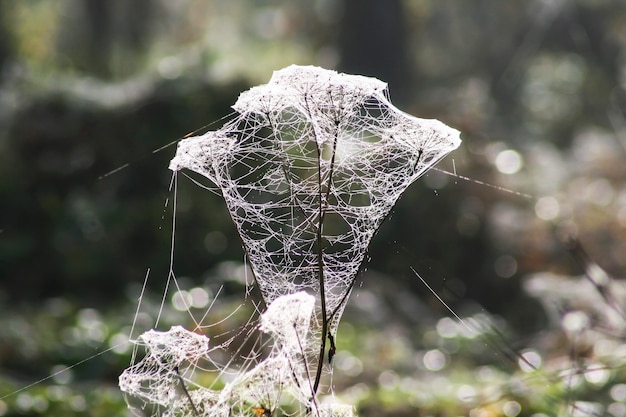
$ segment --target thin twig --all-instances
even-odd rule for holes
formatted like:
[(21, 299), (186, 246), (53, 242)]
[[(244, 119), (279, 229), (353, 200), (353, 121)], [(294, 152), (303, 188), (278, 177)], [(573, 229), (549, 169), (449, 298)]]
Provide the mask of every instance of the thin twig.
[(174, 366), (174, 370), (180, 381), (182, 389), (188, 400), (190, 404), (194, 414), (194, 416), (199, 417), (199, 414), (197, 409), (194, 404), (190, 395), (186, 387), (184, 380), (180, 374), (178, 366)]
[[(324, 264), (322, 248), (322, 239), (323, 213), (324, 211), (322, 193), (321, 162), (321, 152), (317, 137), (317, 133), (314, 124), (312, 127), (314, 139), (316, 144), (318, 168), (317, 172), (318, 188), (318, 224), (316, 232), (318, 277), (319, 282), (322, 323), (320, 349), (318, 359), (318, 363), (313, 388), (312, 397), (315, 397), (321, 380), (321, 374), (324, 361), (326, 341), (326, 335), (328, 331), (328, 323), (326, 307), (325, 285), (324, 272)], [(308, 102), (308, 96), (306, 93), (304, 96), (306, 110), (310, 120), (312, 117)]]

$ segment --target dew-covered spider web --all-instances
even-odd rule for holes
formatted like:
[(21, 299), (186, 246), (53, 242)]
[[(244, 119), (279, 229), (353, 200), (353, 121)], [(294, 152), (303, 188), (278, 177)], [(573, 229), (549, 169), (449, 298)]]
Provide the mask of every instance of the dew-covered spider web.
[(440, 159), (460, 144), (458, 132), (435, 120), (419, 119), (397, 110), (389, 101), (386, 84), (376, 79), (338, 73), (314, 67), (291, 66), (275, 73), (268, 84), (253, 88), (241, 94), (234, 107), (239, 116), (219, 130), (182, 141), (170, 166), (171, 170), (189, 169), (204, 175), (219, 187), (241, 237), (258, 285), (267, 305), (282, 295), (303, 291), (318, 295), (323, 290), (327, 313), (334, 313), (333, 322), (339, 319), (346, 295), (362, 262), (371, 238), (404, 190)]
[(316, 398), (323, 373), (331, 373), (336, 329), (372, 237), (405, 189), (460, 143), (459, 132), (436, 120), (418, 119), (399, 110), (391, 104), (385, 83), (373, 78), (343, 74), (315, 67), (290, 66), (274, 73), (269, 83), (243, 92), (233, 107), (237, 115), (220, 129), (181, 141), (169, 167), (175, 172), (186, 168), (206, 177), (219, 188), (238, 232), (265, 307), (258, 328), (272, 339), (268, 354), (256, 364), (231, 375), (219, 390), (185, 382), (194, 380), (192, 374), (209, 362), (211, 342), (203, 336), (176, 327), (167, 332), (146, 332), (137, 342), (146, 348), (146, 356), (124, 372), (120, 379), (122, 391), (154, 406), (164, 415), (247, 415), (272, 416), (286, 394), (301, 405), (299, 413), (321, 416), (352, 416), (350, 407), (321, 405)]

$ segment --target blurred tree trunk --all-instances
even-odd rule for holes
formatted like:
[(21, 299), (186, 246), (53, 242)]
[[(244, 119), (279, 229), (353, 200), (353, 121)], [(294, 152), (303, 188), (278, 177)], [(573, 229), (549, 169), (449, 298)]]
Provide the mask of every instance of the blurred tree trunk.
[(105, 0), (87, 0), (84, 4), (85, 9), (86, 49), (86, 53), (87, 68), (97, 75), (107, 79), (111, 74), (110, 62), (112, 37), (111, 32), (112, 21), (111, 17), (112, 2)]
[(66, 27), (62, 33), (60, 46), (63, 53), (70, 57), (76, 67), (90, 74), (106, 79), (127, 76), (140, 69), (150, 43), (151, 30), (155, 25), (155, 11), (158, 5), (155, 0), (75, 0), (67, 4), (70, 20), (64, 22)]
[(14, 52), (12, 42), (9, 31), (7, 29), (7, 25), (5, 9), (6, 5), (4, 0), (0, 0), (0, 73), (1, 75), (5, 65), (10, 61), (12, 57)]
[(345, 8), (339, 36), (340, 70), (346, 72), (376, 77), (388, 83), (392, 97), (397, 104), (406, 104), (409, 100), (412, 89), (410, 60), (407, 45), (407, 35), (406, 24), (404, 20), (404, 8), (401, 0), (344, 0)]

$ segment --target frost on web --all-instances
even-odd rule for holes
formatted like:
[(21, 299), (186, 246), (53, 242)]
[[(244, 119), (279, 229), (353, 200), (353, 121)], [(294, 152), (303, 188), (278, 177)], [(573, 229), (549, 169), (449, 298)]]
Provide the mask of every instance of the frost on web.
[(298, 353), (302, 345), (306, 342), (310, 327), (310, 323), (315, 301), (314, 297), (304, 292), (298, 292), (298, 293), (286, 295), (277, 299), (269, 305), (266, 311), (262, 314), (261, 319), (260, 330), (273, 336), (283, 347), (285, 351)]
[(206, 357), (209, 352), (209, 339), (205, 336), (185, 330), (182, 326), (175, 326), (166, 332), (150, 330), (142, 334), (139, 338), (137, 344), (146, 347), (146, 356), (139, 362), (125, 370), (119, 378), (119, 385), (121, 390), (148, 403), (168, 407), (178, 399), (181, 379), (188, 369), (192, 369), (198, 361)]
[(351, 407), (339, 404), (318, 406), (314, 401), (305, 351), (310, 349), (311, 339), (307, 337), (315, 299), (312, 295), (302, 292), (280, 297), (271, 304), (261, 316), (259, 329), (272, 337), (275, 342), (268, 356), (252, 367), (246, 367), (226, 379), (221, 390), (203, 386), (198, 382), (205, 370), (199, 363), (210, 356), (209, 338), (176, 326), (165, 332), (151, 330), (141, 335), (137, 343), (145, 347), (146, 352), (143, 359), (123, 372), (119, 379), (119, 386), (123, 392), (141, 401), (138, 407), (143, 409), (151, 408), (153, 415), (170, 416), (227, 416), (232, 417), (271, 414), (287, 399), (293, 400), (292, 408), (315, 409), (318, 416), (350, 416)]
[(169, 168), (175, 171), (187, 168), (207, 177), (220, 188), (243, 243), (257, 283), (267, 305), (282, 295), (305, 291), (316, 296), (324, 306), (323, 316), (328, 318), (327, 327), (332, 330), (337, 324), (372, 237), (403, 191), (444, 156), (460, 145), (459, 132), (436, 120), (419, 119), (400, 111), (390, 103), (386, 84), (374, 78), (343, 74), (315, 67), (291, 66), (275, 72), (268, 84), (255, 87), (241, 94), (234, 106), (237, 116), (218, 130), (181, 141)]

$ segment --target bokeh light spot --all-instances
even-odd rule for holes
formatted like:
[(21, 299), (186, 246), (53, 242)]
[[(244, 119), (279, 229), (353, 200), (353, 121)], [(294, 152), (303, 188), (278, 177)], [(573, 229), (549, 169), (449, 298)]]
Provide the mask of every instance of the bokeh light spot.
[(424, 355), (423, 360), (424, 365), (428, 370), (433, 371), (438, 371), (442, 369), (446, 366), (446, 361), (447, 363), (446, 357), (439, 349), (434, 349), (429, 351)]
[(109, 345), (112, 351), (117, 354), (124, 354), (130, 351), (132, 345), (127, 334), (119, 332), (113, 335), (109, 340)]
[(384, 370), (386, 371), (381, 372), (378, 378), (378, 382), (382, 389), (392, 389), (398, 380), (398, 376), (395, 372), (388, 370)]
[(69, 405), (72, 410), (77, 411), (83, 411), (87, 409), (87, 403), (85, 397), (82, 395), (74, 395), (69, 401)]
[(549, 196), (539, 198), (535, 206), (535, 212), (538, 217), (543, 220), (550, 221), (555, 219), (559, 216), (560, 212), (560, 205), (557, 199)]
[(523, 165), (523, 161), (521, 156), (518, 152), (513, 150), (508, 149), (498, 153), (496, 157), (495, 162), (496, 167), (501, 173), (509, 175), (517, 173), (521, 169)]
[(359, 359), (353, 355), (346, 352), (339, 352), (336, 356), (336, 360), (335, 358), (337, 368), (347, 375), (352, 377), (357, 376), (361, 374), (363, 370), (363, 365), (360, 359)]
[(509, 278), (513, 276), (517, 271), (517, 261), (512, 256), (508, 255), (503, 255), (496, 259), (494, 263), (494, 269), (496, 273), (499, 277), (505, 278)]
[(56, 365), (51, 368), (50, 373), (54, 382), (58, 384), (64, 385), (70, 383), (73, 379), (73, 373), (71, 369), (64, 365)]
[(602, 178), (594, 181), (587, 185), (583, 191), (583, 197), (588, 201), (599, 206), (608, 206), (612, 201), (614, 197), (615, 192), (612, 186), (607, 179)]
[(205, 289), (200, 287), (192, 288), (189, 293), (191, 298), (191, 306), (195, 308), (205, 308), (209, 303), (210, 298), (209, 294)]
[(614, 402), (616, 403), (611, 403), (607, 408), (608, 414), (614, 417), (622, 417), (626, 415), (626, 404), (622, 403), (620, 403)]
[(581, 331), (588, 327), (590, 320), (586, 313), (579, 311), (570, 311), (563, 316), (562, 321), (562, 325), (565, 331), (573, 333), (576, 333)]
[(457, 390), (457, 394), (456, 392), (457, 397), (460, 401), (467, 402), (475, 401), (477, 393), (475, 388), (470, 385), (461, 385)]
[(440, 319), (437, 323), (436, 328), (437, 332), (441, 337), (448, 338), (452, 338), (457, 336), (459, 332), (458, 328), (459, 324), (456, 321), (449, 317), (445, 317)]
[(169, 56), (164, 58), (159, 61), (157, 68), (158, 71), (161, 76), (166, 79), (175, 79), (179, 77), (182, 73), (182, 63), (179, 58), (173, 56)]
[(572, 417), (578, 417), (599, 416), (603, 414), (602, 412), (603, 408), (602, 404), (596, 402), (582, 401), (574, 401), (571, 408), (572, 410)]
[(537, 351), (533, 350), (528, 350), (521, 353), (521, 358), (518, 359), (518, 364), (520, 368), (523, 372), (532, 372), (541, 367), (542, 361), (542, 357)]
[(626, 384), (621, 383), (623, 384), (617, 384), (610, 388), (610, 394), (611, 398), (615, 401), (622, 401), (626, 400)]
[(503, 406), (503, 412), (505, 416), (510, 417), (514, 417), (521, 413), (522, 408), (520, 404), (516, 401), (507, 401)]
[(172, 300), (172, 304), (175, 309), (179, 311), (187, 311), (192, 304), (192, 298), (191, 294), (187, 291), (181, 290), (183, 291), (178, 291), (173, 295)]
[(591, 364), (585, 369), (584, 376), (587, 381), (588, 382), (594, 385), (601, 386), (605, 385), (608, 381), (610, 377), (611, 373), (605, 365), (597, 363), (598, 364)]

